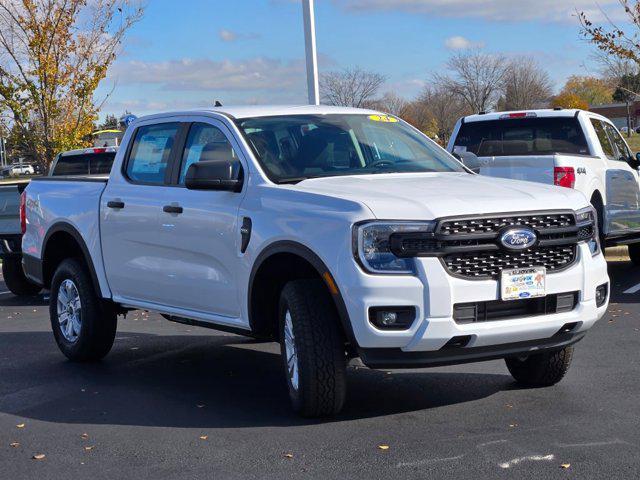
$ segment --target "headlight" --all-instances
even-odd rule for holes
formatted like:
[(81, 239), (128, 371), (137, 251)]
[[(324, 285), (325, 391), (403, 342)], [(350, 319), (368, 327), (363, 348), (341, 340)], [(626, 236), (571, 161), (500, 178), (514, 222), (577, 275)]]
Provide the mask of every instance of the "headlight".
[(435, 222), (370, 222), (354, 226), (354, 255), (365, 270), (371, 273), (404, 274), (413, 273), (413, 258), (400, 258), (391, 251), (390, 237), (396, 233), (432, 233), (435, 227)]
[(601, 252), (600, 251), (597, 217), (597, 213), (593, 207), (590, 206), (583, 209), (576, 211), (576, 224), (578, 228), (578, 241), (583, 241), (587, 242), (593, 256)]

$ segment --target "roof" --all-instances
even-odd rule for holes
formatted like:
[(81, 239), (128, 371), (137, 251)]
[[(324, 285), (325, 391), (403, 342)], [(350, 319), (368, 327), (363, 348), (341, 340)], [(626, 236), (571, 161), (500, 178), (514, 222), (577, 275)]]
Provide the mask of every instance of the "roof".
[(509, 111), (494, 112), (483, 114), (477, 114), (464, 117), (465, 122), (496, 120), (504, 115), (516, 113), (534, 113), (536, 117), (540, 118), (543, 117), (571, 117), (580, 112), (585, 112), (587, 111), (576, 109), (561, 109), (557, 110), (553, 109), (533, 109), (529, 110)]
[(181, 111), (166, 112), (138, 118), (137, 121), (150, 119), (156, 117), (164, 117), (170, 115), (192, 115), (218, 113), (240, 119), (244, 118), (286, 115), (317, 115), (340, 114), (379, 114), (379, 111), (346, 107), (318, 105), (240, 105), (238, 106), (227, 106)]

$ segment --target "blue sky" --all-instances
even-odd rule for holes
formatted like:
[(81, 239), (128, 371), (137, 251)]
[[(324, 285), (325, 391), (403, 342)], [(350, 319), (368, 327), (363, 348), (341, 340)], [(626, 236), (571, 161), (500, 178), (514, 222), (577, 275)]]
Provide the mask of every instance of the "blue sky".
[[(127, 109), (138, 115), (170, 109), (210, 106), (216, 98), (227, 104), (250, 103), (306, 103), (301, 2), (297, 0), (147, 0), (145, 16), (127, 35), (123, 52), (99, 88), (98, 99), (111, 92), (102, 112), (119, 114)], [(597, 69), (588, 58), (594, 48), (580, 38), (576, 10), (587, 10), (596, 19), (603, 19), (601, 8), (617, 20), (618, 0), (526, 0), (316, 0), (316, 29), (321, 72), (355, 66), (385, 74), (388, 79), (383, 89), (410, 99), (418, 93), (433, 72), (440, 70), (450, 55), (464, 46), (476, 46), (486, 52), (510, 55), (532, 55), (546, 68), (558, 90), (570, 74), (596, 74)]]

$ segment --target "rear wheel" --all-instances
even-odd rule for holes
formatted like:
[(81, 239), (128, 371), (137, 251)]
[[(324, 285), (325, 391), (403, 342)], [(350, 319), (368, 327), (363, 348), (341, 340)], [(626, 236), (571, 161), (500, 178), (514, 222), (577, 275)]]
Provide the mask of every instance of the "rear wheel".
[(640, 265), (640, 243), (634, 243), (628, 245), (628, 253), (631, 260), (635, 265)]
[(530, 355), (524, 358), (517, 357), (505, 358), (506, 364), (509, 371), (516, 381), (518, 383), (525, 386), (537, 387), (550, 386), (559, 382), (566, 374), (570, 366), (573, 353), (573, 347), (569, 346), (559, 350)]
[(314, 280), (296, 280), (286, 284), (281, 295), (279, 315), (279, 328), (282, 358), (290, 397), (294, 410), (305, 417), (314, 417), (334, 415), (340, 411), (344, 403), (346, 391), (346, 363), (345, 342), (333, 303), (322, 282)]
[(100, 360), (109, 352), (113, 344), (116, 332), (117, 316), (115, 310), (100, 298), (95, 291), (91, 278), (84, 264), (75, 259), (67, 259), (60, 264), (53, 277), (50, 298), (50, 318), (55, 339), (62, 353), (71, 360), (80, 362)]
[(18, 296), (30, 296), (37, 295), (42, 289), (42, 287), (30, 281), (26, 276), (22, 267), (22, 263), (20, 257), (14, 258), (4, 258), (2, 262), (2, 272), (4, 281), (8, 289), (14, 294)]

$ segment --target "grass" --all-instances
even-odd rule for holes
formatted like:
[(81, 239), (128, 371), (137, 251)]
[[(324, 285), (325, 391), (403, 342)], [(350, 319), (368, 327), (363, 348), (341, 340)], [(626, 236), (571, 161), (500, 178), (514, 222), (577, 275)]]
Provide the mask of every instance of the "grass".
[(630, 137), (624, 136), (625, 139), (633, 153), (640, 152), (640, 134), (634, 134)]

